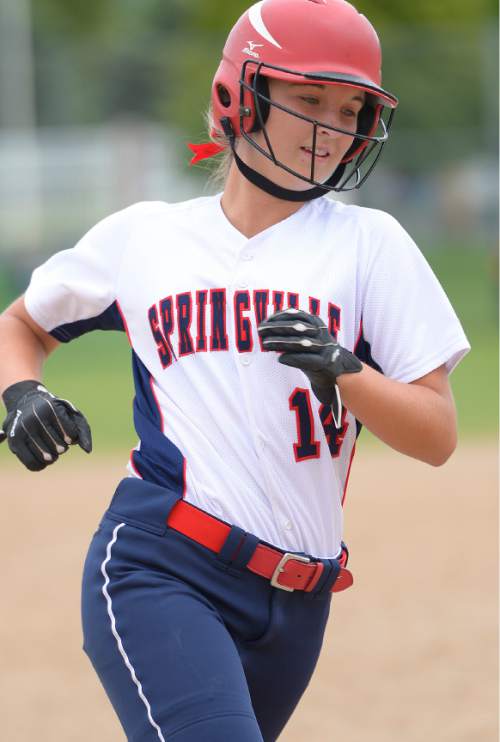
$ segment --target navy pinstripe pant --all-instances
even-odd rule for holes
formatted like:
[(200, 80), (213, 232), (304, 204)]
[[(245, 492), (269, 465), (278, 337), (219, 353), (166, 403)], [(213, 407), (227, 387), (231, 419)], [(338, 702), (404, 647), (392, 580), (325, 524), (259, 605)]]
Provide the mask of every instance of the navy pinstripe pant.
[(218, 555), (166, 526), (166, 518), (178, 495), (158, 486), (130, 478), (122, 481), (90, 545), (84, 569), (82, 604), (84, 647), (131, 742), (167, 741), (178, 742), (270, 742), (277, 739), (309, 682), (319, 654), (330, 605), (329, 589), (335, 572), (328, 562), (314, 593), (286, 592), (272, 587), (267, 580), (244, 569), (258, 541), (248, 533), (235, 563), (228, 561), (243, 532), (235, 527)]

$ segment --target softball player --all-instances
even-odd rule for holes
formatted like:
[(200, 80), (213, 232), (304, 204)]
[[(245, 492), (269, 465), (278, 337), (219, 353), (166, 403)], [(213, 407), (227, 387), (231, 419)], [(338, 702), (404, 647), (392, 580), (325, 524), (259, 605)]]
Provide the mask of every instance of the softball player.
[(359, 187), (369, 175), (388, 136), (397, 98), (381, 87), (379, 39), (367, 19), (344, 0), (262, 0), (247, 10), (230, 32), (213, 84), (211, 144), (194, 146), (195, 160), (223, 151), (229, 169), (222, 194), (181, 203), (138, 203), (99, 222), (74, 248), (55, 255), (34, 271), (28, 290), (0, 318), (0, 344), (4, 352), (0, 378), (7, 415), (3, 428), (11, 449), (30, 470), (42, 470), (75, 443), (91, 452), (90, 428), (81, 412), (42, 386), (42, 361), (57, 345), (96, 329), (125, 331), (130, 342), (136, 393), (132, 410), (139, 441), (90, 546), (84, 570), (82, 611), (85, 649), (130, 740), (257, 742), (277, 739), (308, 684), (318, 658), (333, 592), (341, 592), (352, 584), (342, 532), (342, 509), (357, 436), (363, 424), (394, 449), (437, 466), (445, 461), (456, 446), (455, 409), (447, 377), (470, 347), (448, 299), (416, 246), (397, 221), (384, 212), (340, 204), (326, 195)]

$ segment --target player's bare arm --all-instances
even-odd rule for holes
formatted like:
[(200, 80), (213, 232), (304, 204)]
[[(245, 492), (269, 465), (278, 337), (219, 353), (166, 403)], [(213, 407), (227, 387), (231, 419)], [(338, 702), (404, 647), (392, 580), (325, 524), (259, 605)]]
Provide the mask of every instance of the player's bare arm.
[(9, 360), (0, 364), (0, 393), (4, 392), (7, 387), (19, 381), (30, 379), (42, 380), (42, 368), (46, 359), (60, 343), (36, 323), (30, 316), (26, 310), (23, 297), (18, 297), (0, 316), (0, 358)]
[(301, 369), (309, 379), (313, 393), (322, 404), (332, 406), (334, 418), (338, 417), (342, 403), (370, 431), (393, 448), (407, 455), (436, 466), (444, 464), (456, 447), (457, 434), (456, 411), (445, 364), (411, 383), (402, 383), (388, 377), (359, 360), (355, 355), (340, 345), (331, 335), (322, 319), (309, 313), (292, 308), (273, 314), (259, 325), (259, 332), (265, 350), (282, 352), (278, 359), (281, 364)]
[(52, 464), (75, 443), (89, 454), (92, 448), (90, 427), (82, 414), (70, 401), (60, 399), (46, 389), (41, 382), (43, 365), (47, 357), (60, 343), (36, 323), (27, 312), (23, 297), (19, 297), (0, 317), (0, 357), (10, 359), (0, 369), (0, 391), (8, 414), (0, 431), (0, 443), (7, 439), (10, 449), (30, 471), (40, 471)]
[(456, 414), (454, 401), (445, 366), (441, 366), (423, 377), (408, 384), (395, 381), (364, 364), (360, 374), (339, 376), (338, 381), (343, 403), (368, 430), (397, 451), (435, 466), (443, 465), (455, 450), (457, 439)]

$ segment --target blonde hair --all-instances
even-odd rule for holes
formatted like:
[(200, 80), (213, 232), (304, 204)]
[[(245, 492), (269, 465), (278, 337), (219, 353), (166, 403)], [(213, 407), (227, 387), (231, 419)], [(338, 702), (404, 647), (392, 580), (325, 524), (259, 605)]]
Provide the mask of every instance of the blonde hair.
[(205, 122), (210, 140), (224, 147), (223, 152), (207, 161), (206, 165), (210, 172), (208, 182), (217, 187), (224, 187), (226, 182), (233, 159), (233, 156), (229, 140), (223, 132), (216, 128), (211, 103), (205, 113)]

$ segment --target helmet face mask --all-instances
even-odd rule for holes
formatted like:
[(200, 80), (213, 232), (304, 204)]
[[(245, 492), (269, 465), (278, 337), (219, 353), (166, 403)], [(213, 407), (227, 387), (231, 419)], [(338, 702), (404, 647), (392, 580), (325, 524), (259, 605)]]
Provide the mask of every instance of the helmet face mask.
[[(303, 73), (271, 65), (262, 62), (257, 64), (252, 60), (246, 60), (243, 64), (240, 82), (239, 130), (242, 138), (274, 164), (292, 175), (314, 186), (323, 188), (325, 192), (332, 190), (337, 192), (357, 189), (364, 183), (374, 167), (388, 138), (393, 116), (395, 110), (383, 106), (371, 93), (367, 94), (365, 103), (358, 116), (358, 125), (354, 141), (332, 176), (325, 181), (315, 179), (315, 169), (317, 134), (318, 128), (352, 136), (353, 132), (312, 118), (279, 103), (271, 98), (267, 76), (263, 74), (271, 70), (298, 78)], [(272, 107), (311, 124), (312, 128), (312, 147), (311, 168), (308, 178), (277, 159), (267, 129), (266, 124)], [(250, 134), (260, 131), (263, 135), (267, 146), (267, 150), (259, 144)], [(326, 78), (307, 75), (303, 82), (324, 84)], [(333, 83), (329, 77), (329, 84), (347, 85), (343, 82)], [(248, 94), (251, 94), (251, 107), (249, 104)], [(252, 122), (249, 128), (248, 119)]]
[[(244, 176), (259, 187), (277, 197), (295, 201), (315, 198), (330, 190), (341, 191), (359, 188), (373, 170), (389, 134), (397, 98), (381, 87), (381, 51), (377, 34), (367, 19), (345, 0), (259, 0), (244, 13), (230, 32), (223, 51), (223, 58), (215, 75), (212, 88), (212, 107), (215, 133), (223, 132), (231, 147), (236, 164)], [(365, 93), (365, 104), (358, 113), (358, 127), (355, 132), (342, 129), (303, 114), (271, 98), (268, 81), (273, 79), (296, 84), (354, 87)], [(270, 140), (267, 121), (273, 109), (310, 123), (313, 144), (310, 169), (307, 175), (294, 170), (276, 156), (276, 148)], [(248, 166), (238, 156), (235, 145), (239, 137), (281, 169), (312, 185), (310, 189), (298, 191), (283, 188)], [(319, 180), (314, 170), (324, 166), (316, 156), (317, 128), (355, 137), (335, 171), (328, 179)]]

